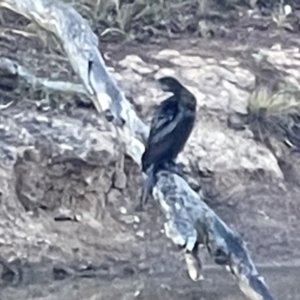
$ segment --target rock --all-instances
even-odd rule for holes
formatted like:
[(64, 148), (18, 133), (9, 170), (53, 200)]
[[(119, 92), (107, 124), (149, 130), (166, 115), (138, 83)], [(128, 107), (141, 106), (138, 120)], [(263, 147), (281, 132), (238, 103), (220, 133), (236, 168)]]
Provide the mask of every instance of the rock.
[(176, 73), (174, 69), (166, 68), (162, 68), (158, 70), (155, 75), (155, 79), (158, 79), (165, 76), (175, 76)]
[(217, 64), (217, 60), (213, 58), (207, 58), (206, 61), (207, 65), (208, 64), (214, 65)]
[(114, 182), (114, 186), (117, 188), (122, 190), (123, 189), (126, 187), (127, 177), (126, 179), (126, 174), (122, 171), (118, 169), (117, 168), (114, 174), (113, 180)]
[(119, 209), (121, 214), (125, 215), (126, 213), (127, 215), (127, 209), (125, 207), (121, 206)]
[(128, 224), (134, 224), (135, 222), (135, 216), (133, 215), (128, 215), (122, 214), (124, 215), (120, 215), (119, 218), (120, 221), (125, 223)]
[(230, 96), (229, 105), (231, 110), (242, 114), (246, 114), (247, 112), (249, 93), (239, 89), (233, 84), (225, 80), (222, 81), (224, 87), (228, 92)]
[(203, 59), (198, 56), (188, 56), (182, 55), (179, 57), (175, 57), (170, 59), (171, 62), (182, 67), (196, 68), (197, 67), (199, 68), (205, 65), (205, 63)]
[(111, 73), (111, 74), (113, 77), (118, 83), (123, 81), (123, 77), (121, 73), (117, 73), (114, 71), (112, 72)]
[(295, 69), (286, 69), (286, 72), (291, 75), (295, 78), (299, 80), (300, 78), (300, 74), (299, 70)]
[(112, 204), (115, 208), (118, 208), (122, 203), (122, 194), (118, 189), (114, 189), (114, 188), (110, 190), (107, 196), (107, 202), (108, 204)]
[(243, 69), (239, 67), (237, 67), (234, 69), (237, 82), (237, 85), (242, 88), (245, 89), (245, 88), (249, 89), (253, 89), (255, 85), (255, 77), (250, 71)]
[(260, 144), (256, 143), (254, 140), (245, 138), (228, 129), (225, 129), (213, 122), (207, 122), (203, 123), (199, 122), (196, 125), (182, 154), (189, 160), (190, 164), (199, 164), (199, 170), (206, 169), (216, 173), (227, 173), (234, 172), (234, 170), (245, 170), (252, 172), (256, 170), (262, 169), (270, 173), (275, 177), (282, 179), (283, 175), (278, 165), (277, 161), (270, 151)]
[(235, 130), (243, 130), (245, 129), (245, 125), (244, 121), (239, 115), (235, 114), (230, 114), (228, 118), (227, 123), (228, 127)]
[[(72, 211), (66, 208), (60, 207), (62, 208), (59, 208), (57, 213), (54, 218), (55, 221), (68, 221), (66, 220), (72, 221), (76, 219), (78, 219), (74, 215)], [(80, 217), (79, 218), (80, 220)]]
[(217, 85), (220, 81), (219, 77), (213, 72), (205, 68), (197, 69), (199, 68), (195, 68), (187, 69), (189, 68), (185, 68), (180, 71), (180, 73), (181, 77), (185, 79), (195, 83), (196, 82), (201, 84), (202, 85), (206, 85), (217, 86)]
[(234, 83), (238, 82), (237, 81), (236, 77), (234, 73), (228, 70), (227, 69), (217, 65), (209, 65), (211, 66), (206, 66), (203, 68), (205, 72), (212, 72), (216, 74), (219, 78), (224, 79), (230, 82)]
[[(126, 68), (125, 70), (121, 71), (120, 70), (120, 74), (124, 80), (124, 78), (130, 78), (130, 80), (127, 85), (129, 86), (130, 85), (134, 82), (134, 83), (138, 83), (138, 82), (142, 81), (142, 76), (139, 74), (135, 72), (130, 68)], [(126, 87), (126, 84), (125, 85)]]
[(176, 50), (172, 49), (166, 49), (162, 50), (155, 55), (153, 56), (157, 59), (168, 59), (172, 57), (178, 57), (180, 56), (180, 52)]
[(220, 64), (223, 65), (231, 67), (235, 67), (239, 65), (239, 63), (236, 59), (232, 57), (228, 57), (227, 59), (220, 61)]
[(137, 231), (136, 234), (138, 237), (143, 238), (145, 237), (145, 232), (143, 231)]
[(159, 69), (160, 68), (156, 65), (147, 65), (139, 56), (135, 55), (127, 55), (123, 60), (118, 63), (121, 67), (128, 69), (131, 69), (135, 71), (141, 75), (145, 75), (150, 74)]
[(120, 66), (125, 68), (130, 67), (131, 64), (144, 64), (144, 62), (139, 56), (135, 55), (127, 55), (124, 59), (118, 62), (118, 63)]

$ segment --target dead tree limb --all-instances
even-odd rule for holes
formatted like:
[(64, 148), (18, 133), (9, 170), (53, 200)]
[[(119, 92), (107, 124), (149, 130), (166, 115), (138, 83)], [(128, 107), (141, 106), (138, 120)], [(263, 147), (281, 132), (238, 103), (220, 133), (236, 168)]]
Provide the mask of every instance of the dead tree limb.
[(274, 300), (264, 280), (259, 274), (249, 254), (245, 244), (238, 234), (232, 231), (203, 201), (196, 192), (191, 189), (185, 180), (177, 175), (167, 171), (163, 171), (158, 174), (158, 180), (153, 192), (154, 199), (158, 202), (166, 218), (165, 228), (166, 234), (174, 243), (184, 248), (190, 254), (197, 243), (204, 244), (209, 253), (216, 263), (225, 267), (234, 277), (240, 288), (250, 300)]
[(0, 5), (15, 12), (36, 23), (45, 30), (51, 33), (58, 39), (68, 58), (72, 67), (81, 80), (94, 103), (97, 110), (102, 111), (109, 109), (116, 118), (124, 120), (125, 124), (122, 136), (126, 143), (126, 149), (129, 155), (131, 155), (135, 161), (139, 163), (144, 148), (140, 140), (145, 140), (149, 132), (147, 127), (137, 115), (135, 111), (123, 92), (109, 73), (107, 69), (102, 56), (98, 49), (98, 39), (91, 29), (87, 21), (81, 17), (79, 13), (69, 5), (56, 0), (1, 0)]
[(16, 62), (4, 57), (0, 57), (0, 88), (5, 89), (12, 89), (16, 88), (24, 81), (29, 84), (35, 87), (43, 87), (43, 88), (55, 91), (67, 93), (82, 94), (88, 94), (83, 85), (70, 82), (54, 80), (49, 80), (49, 78), (45, 78), (37, 77), (28, 70)]
[[(172, 239), (174, 243), (185, 248), (186, 252), (195, 254), (193, 251), (198, 244), (204, 244), (215, 262), (226, 267), (235, 278), (241, 290), (252, 300), (274, 300), (270, 293), (268, 288), (263, 279), (259, 274), (251, 259), (244, 243), (240, 237), (235, 233), (212, 211), (188, 185), (184, 179), (172, 173), (164, 171), (157, 174), (158, 180), (153, 192), (154, 198), (164, 213), (167, 220), (165, 228), (167, 236)], [(2, 0), (0, 4), (34, 21), (47, 30), (51, 32), (60, 40), (73, 68), (80, 77), (87, 91), (92, 95), (96, 96), (98, 108), (115, 108), (114, 104), (120, 104), (120, 112), (133, 136), (147, 136), (149, 129), (138, 117), (129, 102), (125, 99), (124, 94), (118, 87), (108, 72), (101, 55), (98, 50), (97, 39), (85, 20), (70, 6), (54, 0)], [(134, 155), (142, 153), (143, 147), (136, 151), (131, 144), (126, 145)], [(136, 161), (140, 163), (136, 156)]]

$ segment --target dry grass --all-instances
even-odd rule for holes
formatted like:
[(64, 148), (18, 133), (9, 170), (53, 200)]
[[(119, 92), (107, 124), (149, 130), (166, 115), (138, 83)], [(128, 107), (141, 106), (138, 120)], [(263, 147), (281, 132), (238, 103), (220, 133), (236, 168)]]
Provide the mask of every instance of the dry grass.
[[(118, 32), (127, 37), (134, 38), (142, 32), (148, 32), (149, 35), (156, 35), (159, 33), (179, 33), (192, 32), (201, 34), (202, 28), (207, 15), (219, 15), (222, 19), (226, 13), (234, 8), (243, 6), (248, 8), (252, 8), (257, 4), (258, 0), (61, 0), (72, 4), (83, 16), (89, 20), (92, 27), (99, 34), (105, 32), (105, 34)], [(274, 11), (272, 16), (274, 21), (281, 27), (290, 27), (286, 21), (287, 14), (285, 8), (281, 0), (275, 0)]]
[(278, 147), (272, 142), (275, 139), (280, 142), (297, 151), (300, 151), (300, 99), (299, 92), (296, 93), (285, 90), (280, 91), (275, 93), (265, 87), (258, 87), (249, 98), (248, 107), (248, 111), (249, 115), (248, 122), (250, 128), (253, 132), (257, 140), (263, 143), (272, 150), (276, 157), (280, 156), (278, 152)]
[(300, 170), (298, 167), (300, 160), (299, 154), (295, 156), (290, 154), (300, 151), (300, 95), (299, 91), (293, 91), (287, 87), (275, 92), (264, 85), (261, 85), (252, 93), (248, 100), (248, 115), (241, 115), (237, 114), (228, 120), (228, 126), (233, 129), (240, 130), (247, 128), (251, 130), (254, 136), (255, 140), (265, 145), (273, 154), (276, 158), (286, 180), (290, 182), (297, 182), (297, 178), (299, 178)]
[[(212, 23), (217, 22), (217, 28), (223, 25), (227, 15), (237, 7), (254, 7), (259, 0), (59, 0), (69, 3), (89, 21), (92, 28), (99, 36), (118, 33), (127, 38), (134, 39), (142, 36), (146, 38), (150, 36), (158, 37), (161, 33), (164, 36), (179, 33), (195, 33), (204, 36), (203, 31), (208, 32), (213, 31), (214, 26)], [(275, 10), (273, 15), (273, 19), (280, 27), (287, 27), (286, 14), (283, 5), (278, 5), (279, 9)], [(0, 11), (0, 23), (4, 24)], [(211, 15), (213, 21), (206, 22)], [(283, 0), (276, 0), (279, 4)], [(223, 21), (216, 22), (218, 18)], [(233, 18), (229, 17), (230, 21)]]
[[(254, 135), (255, 139), (264, 144), (273, 154), (276, 158), (286, 180), (294, 184), (299, 184), (298, 180), (300, 172), (299, 166), (300, 138), (300, 98), (299, 91), (295, 92), (284, 90), (277, 92), (273, 92), (265, 87), (258, 87), (249, 98), (248, 107), (248, 118), (247, 122)], [(296, 155), (290, 155), (293, 153), (299, 153)]]
[(145, 31), (150, 31), (152, 35), (159, 32), (180, 33), (188, 31), (198, 32), (199, 22), (209, 12), (216, 9), (217, 10), (220, 5), (231, 1), (236, 2), (235, 0), (226, 0), (222, 1), (212, 0), (62, 0), (70, 3), (86, 18), (90, 21), (91, 26), (101, 34), (103, 32), (107, 33), (108, 31), (113, 32), (117, 31), (122, 32), (126, 37), (130, 35), (134, 37), (139, 33)]
[(249, 112), (253, 114), (258, 112), (264, 110), (268, 116), (276, 116), (282, 114), (287, 114), (300, 111), (300, 100), (297, 98), (295, 93), (286, 90), (282, 90), (277, 92), (273, 92), (266, 87), (262, 86), (257, 88), (251, 95), (248, 100), (248, 106)]

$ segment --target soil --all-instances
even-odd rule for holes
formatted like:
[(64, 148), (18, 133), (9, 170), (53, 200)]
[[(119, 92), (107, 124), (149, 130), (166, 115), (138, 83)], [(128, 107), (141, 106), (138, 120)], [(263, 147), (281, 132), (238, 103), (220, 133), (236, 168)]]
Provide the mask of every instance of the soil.
[[(97, 232), (87, 231), (76, 222), (68, 222), (63, 229), (60, 223), (51, 223), (51, 230), (71, 242), (79, 239), (85, 246), (86, 259), (81, 270), (67, 272), (68, 266), (72, 265), (81, 266), (75, 259), (58, 254), (59, 260), (64, 257), (67, 265), (60, 270), (50, 261), (26, 262), (15, 260), (12, 266), (21, 271), (22, 277), (15, 281), (14, 275), (3, 267), (0, 299), (79, 299), (154, 299), (193, 300), (197, 299), (236, 300), (244, 297), (229, 276), (213, 264), (205, 254), (205, 280), (200, 283), (193, 283), (187, 277), (178, 250), (160, 231), (163, 224), (163, 218), (153, 203), (150, 203), (146, 213), (139, 214), (140, 222), (137, 229), (119, 219), (116, 212), (120, 203), (119, 197), (125, 197), (128, 210), (132, 213), (137, 200), (136, 189), (141, 180), (138, 168), (127, 158), (125, 171), (128, 179), (135, 183), (125, 191), (114, 190), (113, 205), (106, 207), (107, 217), (101, 220), (103, 227), (116, 226), (109, 231), (120, 233), (124, 239), (120, 245), (116, 238), (107, 235), (105, 241), (97, 238)], [(276, 180), (265, 177), (259, 174), (243, 174), (236, 186), (244, 186), (229, 195), (227, 186), (220, 186), (217, 193), (223, 197), (207, 199), (208, 205), (231, 227), (238, 231), (247, 243), (252, 257), (277, 299), (295, 300), (299, 299), (300, 245), (300, 203), (298, 198), (300, 186), (287, 182), (286, 189), (282, 189)], [(211, 38), (202, 38), (195, 35), (179, 34), (169, 39), (159, 37), (142, 44), (135, 41), (118, 43), (108, 42), (101, 42), (101, 52), (111, 57), (107, 64), (115, 66), (114, 62), (122, 59), (129, 54), (136, 54), (146, 61), (151, 59), (151, 52), (163, 49), (176, 49), (182, 53), (197, 54), (203, 57), (222, 58), (233, 57), (264, 81), (272, 85), (282, 79), (275, 69), (263, 70), (254, 64), (250, 54), (261, 48), (268, 48), (278, 43), (287, 47), (299, 47), (298, 31), (292, 32), (269, 24), (271, 20), (262, 18), (256, 22), (244, 16), (240, 18), (225, 34)], [(0, 36), (0, 55), (16, 60), (35, 72), (36, 76), (52, 76), (56, 78), (74, 80), (74, 76), (66, 59), (45, 49), (37, 38), (29, 38), (10, 33)], [(1, 104), (14, 100), (18, 100), (12, 109), (6, 110), (6, 114), (13, 114), (17, 111), (36, 110), (36, 104), (27, 96), (22, 98), (22, 91), (14, 94), (0, 94)], [(75, 111), (74, 97), (49, 96), (54, 102), (48, 115), (67, 115), (66, 111), (59, 108), (58, 102), (62, 101)], [(59, 206), (55, 198), (52, 203), (46, 202), (40, 218), (53, 216), (53, 211)], [(25, 22), (11, 17), (5, 27), (22, 28)], [(15, 170), (17, 174), (26, 170), (26, 162), (20, 161)], [(139, 230), (147, 233), (144, 237), (134, 238)], [(40, 98), (41, 92), (33, 95), (35, 99)], [(94, 171), (85, 168), (84, 175)], [(34, 172), (45, 172), (38, 169)], [(85, 267), (90, 263), (92, 267)]]

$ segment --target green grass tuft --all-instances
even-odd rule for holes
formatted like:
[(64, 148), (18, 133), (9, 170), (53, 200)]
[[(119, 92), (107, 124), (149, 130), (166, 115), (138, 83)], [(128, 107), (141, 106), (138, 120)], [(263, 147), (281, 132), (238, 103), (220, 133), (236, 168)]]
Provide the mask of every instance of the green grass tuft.
[(291, 92), (284, 90), (275, 93), (266, 87), (259, 87), (253, 92), (248, 101), (248, 120), (247, 120), (249, 127), (253, 132), (256, 139), (263, 143), (272, 150), (274, 150), (270, 141), (274, 138), (297, 151), (300, 151), (300, 98), (299, 93)]
[(248, 100), (248, 108), (250, 113), (257, 113), (260, 111), (265, 111), (267, 116), (275, 116), (293, 113), (298, 113), (300, 110), (300, 100), (295, 93), (286, 91), (287, 90), (282, 90), (278, 92), (272, 92), (269, 88), (262, 86), (264, 87), (258, 87), (250, 96)]

